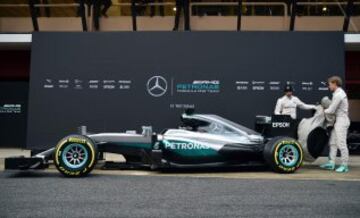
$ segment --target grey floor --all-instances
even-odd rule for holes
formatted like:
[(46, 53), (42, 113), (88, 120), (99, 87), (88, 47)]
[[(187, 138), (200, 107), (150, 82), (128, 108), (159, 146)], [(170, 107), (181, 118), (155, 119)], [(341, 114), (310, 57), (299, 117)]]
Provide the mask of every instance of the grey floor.
[(16, 174), (5, 172), (0, 172), (0, 217), (183, 217), (320, 217), (360, 217), (360, 182), (342, 181), (313, 181), (245, 179), (207, 178), (196, 178), (161, 176), (98, 175), (91, 175), (87, 178), (73, 179), (65, 178), (56, 173), (41, 172)]

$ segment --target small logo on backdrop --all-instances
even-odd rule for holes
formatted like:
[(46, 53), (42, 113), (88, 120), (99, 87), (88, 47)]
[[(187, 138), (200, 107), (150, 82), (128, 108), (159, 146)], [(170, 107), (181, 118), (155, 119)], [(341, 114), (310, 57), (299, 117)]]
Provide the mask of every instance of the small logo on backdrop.
[(21, 113), (21, 104), (2, 104), (4, 105), (0, 105), (0, 114), (6, 113), (5, 114)]
[(302, 81), (301, 84), (301, 90), (306, 91), (312, 91), (313, 89), (314, 82), (312, 81)]
[(152, 76), (147, 82), (147, 91), (151, 96), (156, 97), (160, 97), (164, 95), (166, 93), (168, 86), (167, 82), (165, 78), (161, 76)]
[(320, 81), (320, 83), (318, 89), (320, 91), (329, 91), (327, 82), (325, 81)]
[(45, 88), (54, 88), (53, 80), (48, 78), (48, 79), (45, 80), (45, 84), (42, 86)]

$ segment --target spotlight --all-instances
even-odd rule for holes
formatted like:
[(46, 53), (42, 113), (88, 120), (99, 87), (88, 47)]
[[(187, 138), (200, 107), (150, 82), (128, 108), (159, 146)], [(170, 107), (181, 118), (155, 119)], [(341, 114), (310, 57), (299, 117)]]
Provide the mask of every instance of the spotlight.
[(173, 7), (173, 11), (175, 11), (176, 13), (177, 8), (175, 7)]

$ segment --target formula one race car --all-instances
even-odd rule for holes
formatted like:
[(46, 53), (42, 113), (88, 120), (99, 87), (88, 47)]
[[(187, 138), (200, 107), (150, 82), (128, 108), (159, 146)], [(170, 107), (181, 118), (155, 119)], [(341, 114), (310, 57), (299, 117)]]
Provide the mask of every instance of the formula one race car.
[[(273, 170), (280, 173), (294, 173), (301, 165), (305, 154), (302, 145), (296, 140), (288, 136), (267, 136), (216, 115), (195, 114), (191, 111), (181, 115), (182, 126), (176, 129), (167, 129), (159, 134), (153, 133), (151, 127), (143, 127), (142, 135), (135, 132), (117, 133), (106, 133), (90, 134), (86, 132), (86, 127), (82, 128), (81, 134), (68, 136), (64, 138), (53, 148), (29, 158), (21, 157), (5, 159), (5, 169), (42, 169), (48, 167), (49, 162), (52, 158), (56, 167), (64, 176), (75, 177), (84, 176), (91, 172), (94, 167), (101, 152), (108, 152), (122, 154), (126, 160), (126, 164), (135, 165), (157, 169), (173, 167), (191, 167), (234, 166), (259, 163), (267, 165)], [(282, 126), (277, 124), (275, 126)]]

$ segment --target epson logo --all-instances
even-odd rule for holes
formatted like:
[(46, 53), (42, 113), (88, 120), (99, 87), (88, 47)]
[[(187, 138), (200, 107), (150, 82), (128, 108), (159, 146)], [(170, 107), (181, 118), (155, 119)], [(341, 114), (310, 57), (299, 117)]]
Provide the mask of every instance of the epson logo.
[(273, 122), (272, 125), (273, 128), (289, 128), (290, 126), (290, 122)]

